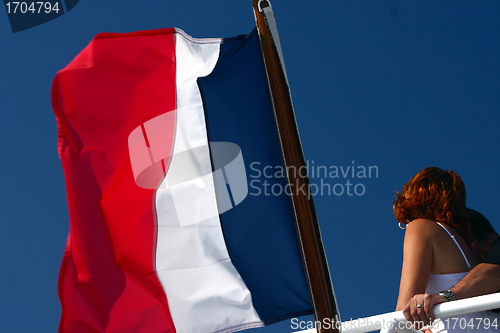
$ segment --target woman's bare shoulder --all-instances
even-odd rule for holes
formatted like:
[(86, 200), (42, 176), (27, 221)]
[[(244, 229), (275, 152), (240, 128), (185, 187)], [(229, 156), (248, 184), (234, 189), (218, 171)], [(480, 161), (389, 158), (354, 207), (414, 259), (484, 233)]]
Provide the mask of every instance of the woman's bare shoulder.
[(436, 223), (435, 221), (419, 218), (421, 219), (416, 219), (412, 221), (407, 225), (406, 232), (412, 234), (417, 233), (421, 235), (433, 236), (434, 235), (438, 232), (439, 232), (439, 227)]
[(427, 228), (431, 227), (431, 228), (436, 226), (436, 222), (428, 219), (421, 218), (411, 221), (407, 226), (407, 227), (420, 228)]

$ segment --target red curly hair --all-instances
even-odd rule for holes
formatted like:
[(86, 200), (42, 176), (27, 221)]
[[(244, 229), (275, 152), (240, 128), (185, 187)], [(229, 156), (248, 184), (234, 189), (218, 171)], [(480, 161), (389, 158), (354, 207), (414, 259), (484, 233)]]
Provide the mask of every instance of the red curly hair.
[(460, 177), (455, 172), (441, 169), (436, 167), (429, 167), (424, 169), (411, 178), (404, 186), (402, 192), (395, 194), (396, 199), (393, 203), (393, 211), (396, 218), (399, 222), (407, 224), (415, 219), (422, 218), (445, 223), (455, 228), (470, 245), (472, 240), (469, 229), (468, 223), (465, 217), (466, 199), (466, 188)]

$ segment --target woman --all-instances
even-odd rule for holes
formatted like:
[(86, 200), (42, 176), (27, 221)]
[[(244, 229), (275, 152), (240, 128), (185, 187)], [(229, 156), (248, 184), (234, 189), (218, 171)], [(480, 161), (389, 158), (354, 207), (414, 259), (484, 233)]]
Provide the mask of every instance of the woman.
[[(445, 171), (435, 167), (429, 167), (419, 172), (406, 183), (401, 193), (397, 193), (393, 206), (393, 210), (396, 218), (400, 223), (406, 225), (404, 245), (404, 255), (399, 294), (396, 310), (401, 310), (404, 306), (415, 294), (430, 293), (436, 294), (450, 288), (463, 278), (471, 268), (478, 263), (479, 259), (470, 249), (471, 237), (467, 221), (465, 217), (466, 189), (460, 177), (452, 171)], [(482, 327), (472, 327), (453, 319), (436, 320), (431, 327), (424, 330), (426, 332), (465, 332), (469, 329), (474, 332), (489, 332)], [(485, 312), (466, 315), (462, 321), (489, 315)]]

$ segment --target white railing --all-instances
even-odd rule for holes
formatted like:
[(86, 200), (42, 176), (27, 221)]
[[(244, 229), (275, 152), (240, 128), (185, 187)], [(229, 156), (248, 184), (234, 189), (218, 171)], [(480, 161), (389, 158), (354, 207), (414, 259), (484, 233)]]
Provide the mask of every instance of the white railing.
[[(406, 327), (406, 325), (398, 325), (398, 323), (408, 323), (401, 310), (395, 312), (387, 313), (359, 319), (347, 321), (341, 323), (341, 333), (363, 333), (377, 330), (381, 330), (381, 333), (393, 333), (398, 326), (398, 332), (420, 332), (412, 329), (402, 329), (399, 327)], [(465, 314), (500, 308), (500, 293), (491, 294), (444, 303), (434, 306), (433, 313), (436, 318), (450, 317)], [(293, 332), (295, 333), (317, 333), (316, 329), (309, 329), (307, 330)]]

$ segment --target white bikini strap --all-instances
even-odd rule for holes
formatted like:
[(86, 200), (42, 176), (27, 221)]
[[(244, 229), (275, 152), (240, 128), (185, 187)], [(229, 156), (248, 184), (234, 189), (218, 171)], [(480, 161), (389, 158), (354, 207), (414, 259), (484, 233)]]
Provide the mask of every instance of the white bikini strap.
[(437, 222), (436, 223), (444, 229), (452, 239), (455, 243), (460, 251), (469, 269), (471, 268), (471, 266), (469, 262), (462, 249), (455, 238), (441, 223)]

